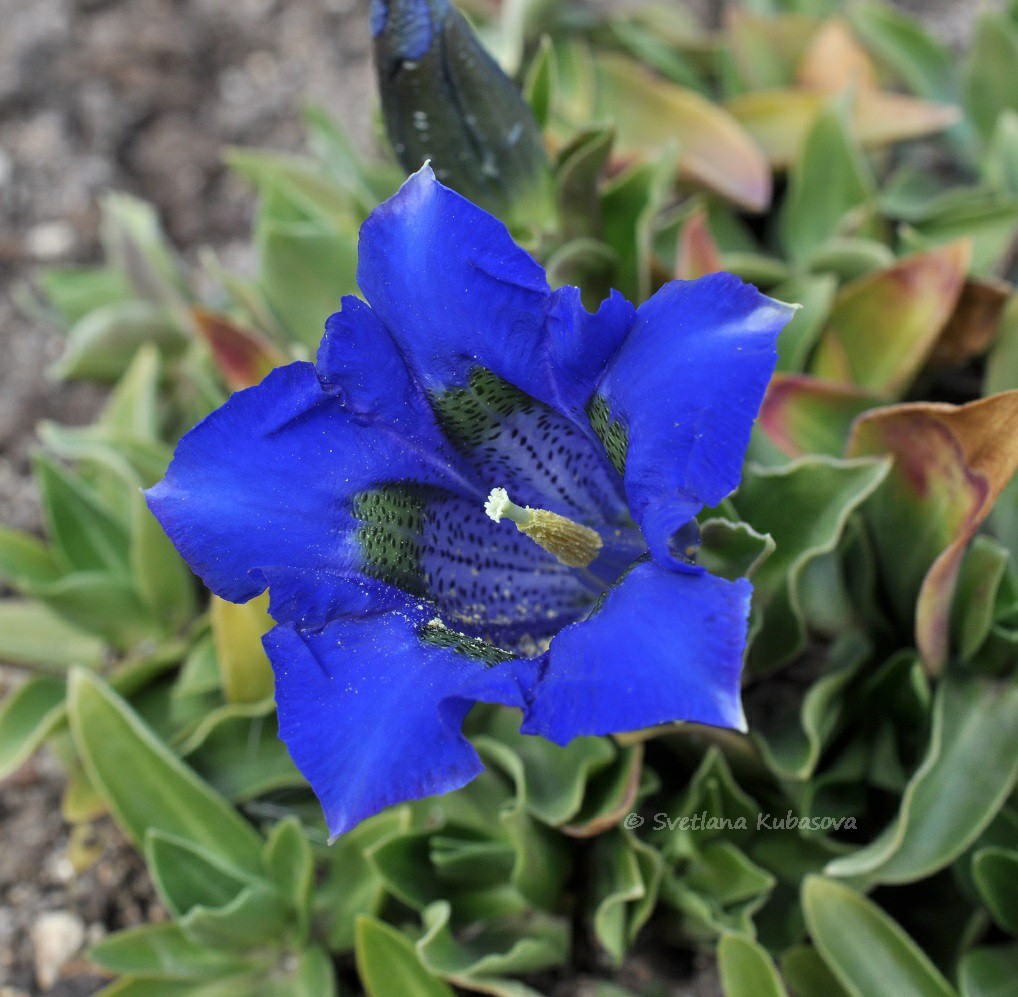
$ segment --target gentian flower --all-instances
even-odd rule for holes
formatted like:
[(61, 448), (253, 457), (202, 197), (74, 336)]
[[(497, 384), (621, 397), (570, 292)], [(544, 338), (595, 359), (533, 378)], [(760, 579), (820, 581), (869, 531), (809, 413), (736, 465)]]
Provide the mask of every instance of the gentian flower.
[(190, 565), (217, 595), (240, 603), (268, 589), (275, 626), (263, 639), (274, 669), (281, 736), (320, 800), (334, 836), (387, 805), (461, 787), (481, 771), (481, 762), (460, 728), (474, 702), (497, 703), (523, 710), (522, 731), (564, 744), (577, 736), (622, 732), (678, 720), (745, 729), (739, 690), (751, 585), (711, 576), (695, 563), (697, 512), (735, 489), (750, 431), (774, 365), (776, 337), (792, 311), (726, 273), (667, 285), (637, 309), (615, 292), (592, 314), (584, 309), (577, 288), (550, 289), (540, 265), (514, 243), (504, 225), (443, 185), (425, 167), (368, 218), (361, 231), (358, 281), (366, 302), (350, 296), (328, 321), (316, 363), (298, 362), (274, 370), (261, 384), (235, 394), (182, 439), (164, 479), (147, 493), (150, 507)]

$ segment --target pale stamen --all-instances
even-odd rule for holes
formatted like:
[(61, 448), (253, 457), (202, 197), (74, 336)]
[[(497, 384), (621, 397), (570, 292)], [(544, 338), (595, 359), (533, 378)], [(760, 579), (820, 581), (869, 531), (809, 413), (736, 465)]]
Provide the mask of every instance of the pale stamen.
[(496, 524), (505, 518), (515, 523), (519, 531), (528, 537), (568, 567), (586, 568), (598, 555), (602, 547), (602, 541), (597, 532), (550, 511), (518, 506), (510, 500), (505, 489), (496, 487), (492, 490), (485, 504), (485, 512)]

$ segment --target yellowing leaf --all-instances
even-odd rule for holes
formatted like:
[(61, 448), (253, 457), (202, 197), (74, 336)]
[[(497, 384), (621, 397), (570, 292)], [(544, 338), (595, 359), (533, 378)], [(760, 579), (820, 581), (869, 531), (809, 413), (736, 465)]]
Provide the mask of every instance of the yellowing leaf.
[(961, 406), (932, 403), (917, 403), (887, 407), (862, 416), (855, 426), (847, 451), (854, 456), (889, 453), (895, 457), (893, 470), (866, 508), (889, 592), (901, 617), (908, 615), (915, 601), (915, 638), (926, 667), (932, 673), (940, 672), (947, 658), (951, 604), (965, 549), (1018, 467), (1018, 391), (1010, 391)]
[(590, 126), (591, 121), (611, 121), (616, 131), (616, 151), (623, 158), (654, 159), (672, 143), (678, 145), (680, 176), (716, 192), (749, 210), (761, 211), (771, 202), (771, 178), (768, 163), (760, 149), (729, 112), (695, 92), (652, 75), (636, 62), (618, 55), (599, 54), (596, 60), (575, 47), (565, 50), (560, 60), (563, 84), (559, 108), (566, 125), (572, 129)]
[(907, 257), (893, 266), (865, 276), (846, 286), (835, 300), (828, 324), (828, 333), (818, 346), (813, 368), (814, 374), (827, 374), (847, 364), (849, 379), (862, 389), (894, 396), (906, 388), (927, 358), (958, 303), (971, 255), (971, 242), (963, 240), (941, 248)]
[(253, 703), (272, 695), (273, 689), (272, 671), (260, 639), (274, 624), (267, 612), (268, 595), (264, 594), (240, 606), (212, 595), (210, 607), (213, 637), (225, 695), (230, 703)]
[(876, 72), (873, 63), (865, 49), (861, 46), (848, 26), (842, 19), (836, 17), (825, 21), (810, 42), (799, 64), (797, 75), (798, 82), (803, 86), (831, 92), (837, 92), (852, 86), (870, 90), (877, 88)]
[[(801, 88), (790, 88), (751, 92), (727, 101), (727, 109), (763, 150), (773, 167), (784, 168), (796, 161), (810, 126), (830, 99), (830, 95), (820, 90)], [(876, 147), (939, 132), (956, 123), (960, 116), (955, 108), (888, 92), (863, 90), (855, 95), (852, 116), (855, 131), (864, 147)]]
[(792, 376), (776, 374), (771, 382), (760, 413), (760, 425), (771, 439), (783, 452), (792, 457), (813, 453), (840, 457), (843, 453), (852, 422), (863, 412), (879, 404), (879, 399), (853, 386), (835, 383), (807, 376)]

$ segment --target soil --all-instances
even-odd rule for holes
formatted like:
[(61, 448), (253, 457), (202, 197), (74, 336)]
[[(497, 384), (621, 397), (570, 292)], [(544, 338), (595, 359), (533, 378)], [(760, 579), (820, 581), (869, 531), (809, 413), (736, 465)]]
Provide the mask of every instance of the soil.
[[(302, 147), (301, 108), (310, 101), (326, 107), (366, 150), (375, 144), (375, 102), (365, 0), (0, 0), (0, 522), (30, 531), (39, 529), (38, 504), (29, 469), (36, 423), (45, 418), (75, 424), (91, 420), (102, 402), (101, 392), (88, 385), (55, 384), (46, 373), (60, 349), (60, 334), (22, 316), (14, 302), (19, 289), (39, 266), (97, 260), (97, 197), (109, 189), (130, 191), (156, 204), (171, 237), (187, 259), (208, 244), (236, 269), (251, 265), (248, 237), (253, 208), (251, 192), (222, 167), (220, 149), (232, 144), (294, 150)], [(92, 842), (71, 841), (59, 811), (62, 775), (53, 761), (43, 754), (0, 786), (0, 997), (44, 993), (64, 996), (92, 993), (104, 982), (83, 962), (82, 949), (108, 931), (162, 917), (139, 858), (108, 823), (94, 826)], [(976, 5), (963, 0), (903, 0), (959, 48), (970, 34)], [(710, 969), (690, 984), (690, 993), (717, 992)], [(717, 23), (720, 3), (703, 0), (689, 4)], [(92, 867), (78, 872), (67, 855), (97, 855)], [(0, 664), (0, 694), (19, 678)]]

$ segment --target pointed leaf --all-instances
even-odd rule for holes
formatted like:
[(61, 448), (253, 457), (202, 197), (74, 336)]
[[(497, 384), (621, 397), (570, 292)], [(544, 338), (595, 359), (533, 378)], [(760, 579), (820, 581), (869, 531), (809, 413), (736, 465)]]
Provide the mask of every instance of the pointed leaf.
[(875, 186), (867, 165), (850, 132), (844, 109), (836, 104), (822, 112), (811, 126), (801, 153), (789, 175), (789, 188), (780, 214), (779, 225), (783, 244), (794, 260), (801, 261), (833, 237), (846, 230), (852, 231), (858, 227), (861, 215), (873, 198)]
[(940, 685), (935, 696), (931, 734), (926, 756), (906, 787), (896, 819), (874, 841), (859, 851), (832, 861), (825, 870), (828, 875), (858, 879), (865, 883), (905, 883), (922, 879), (945, 867), (975, 841), (1013, 790), (1018, 773), (1018, 686), (998, 685), (983, 680), (946, 678)]
[(230, 703), (256, 703), (272, 695), (274, 686), (272, 670), (260, 639), (274, 624), (267, 611), (268, 593), (239, 606), (212, 595), (210, 606), (210, 616), (215, 647), (226, 698)]
[(799, 63), (796, 77), (801, 86), (836, 93), (851, 87), (875, 90), (877, 83), (876, 70), (868, 54), (855, 37), (848, 24), (839, 17), (833, 17), (825, 21), (810, 41)]
[(106, 661), (106, 645), (90, 634), (78, 629), (40, 602), (25, 600), (5, 599), (0, 602), (0, 661), (13, 665), (59, 672), (76, 665), (92, 669), (100, 667)]
[(792, 376), (778, 374), (771, 382), (760, 412), (760, 425), (776, 445), (791, 458), (809, 454), (825, 454), (838, 458), (844, 453), (853, 421), (862, 413), (880, 404), (880, 398), (853, 386), (829, 382), (804, 375)]
[(125, 832), (140, 847), (149, 828), (154, 828), (206, 847), (212, 854), (246, 871), (257, 873), (261, 867), (261, 839), (244, 819), (161, 743), (123, 700), (97, 678), (77, 670), (71, 674), (68, 704), (70, 724), (78, 752), (89, 776)]
[(171, 980), (201, 980), (236, 974), (250, 968), (246, 960), (235, 955), (202, 946), (189, 939), (177, 924), (167, 923), (149, 925), (118, 932), (103, 939), (89, 950), (89, 959), (111, 973)]
[(1018, 945), (980, 948), (969, 952), (959, 962), (959, 981), (963, 997), (1010, 997), (1013, 991), (1014, 982), (1018, 975)]
[(62, 681), (46, 677), (35, 677), (20, 685), (0, 703), (0, 783), (12, 774), (36, 751), (65, 716), (66, 685)]
[(866, 390), (892, 395), (902, 393), (927, 358), (957, 305), (971, 257), (971, 244), (963, 241), (940, 249), (914, 255), (900, 261), (891, 268), (873, 273), (846, 286), (836, 298), (829, 320), (829, 337), (821, 342), (814, 363), (817, 371), (832, 363), (827, 353), (835, 351), (847, 361), (853, 383)]
[(806, 878), (802, 893), (803, 912), (813, 941), (836, 976), (849, 992), (860, 997), (885, 997), (889, 994), (922, 994), (926, 997), (953, 997), (955, 992), (913, 940), (885, 913), (875, 904), (844, 886), (816, 876)]
[(568, 66), (563, 75), (567, 89), (560, 102), (564, 116), (575, 126), (586, 127), (590, 121), (608, 119), (614, 123), (619, 155), (644, 158), (660, 155), (671, 142), (678, 142), (680, 174), (752, 211), (764, 210), (771, 198), (771, 175), (761, 151), (727, 111), (694, 92), (648, 73), (642, 66), (626, 57), (603, 53), (585, 63), (578, 48), (567, 53)]
[(425, 969), (417, 955), (413, 942), (397, 929), (374, 918), (362, 916), (356, 922), (356, 956), (358, 973), (368, 997), (393, 997), (397, 994), (407, 997), (453, 997), (453, 989)]
[[(1013, 431), (1018, 417), (1018, 391), (1011, 391), (962, 406), (918, 403), (888, 407), (863, 416), (856, 424), (848, 450), (852, 455), (890, 453), (895, 457), (894, 470), (867, 508), (889, 593), (903, 622), (909, 619), (915, 603), (916, 642), (930, 671), (938, 672), (947, 658), (951, 602), (965, 549), (1018, 467), (1018, 435)], [(923, 522), (923, 533), (916, 535), (914, 523)]]
[(287, 358), (278, 348), (254, 331), (238, 323), (226, 315), (203, 308), (193, 308), (191, 314), (199, 333), (205, 341), (224, 380), (232, 392), (257, 384), (274, 368), (285, 363)]
[(771, 957), (761, 945), (746, 937), (732, 934), (725, 934), (718, 945), (718, 963), (722, 986), (726, 997), (787, 997), (787, 993)]
[[(763, 150), (772, 166), (778, 168), (788, 167), (798, 159), (807, 133), (829, 99), (822, 91), (803, 89), (753, 91), (727, 101), (727, 109)], [(942, 131), (958, 121), (958, 113), (953, 107), (929, 103), (893, 93), (863, 90), (856, 94), (852, 114), (855, 133), (864, 147), (877, 147)]]
[(1005, 931), (1018, 938), (1018, 851), (991, 847), (982, 849), (974, 855), (972, 872), (975, 883), (995, 922)]

